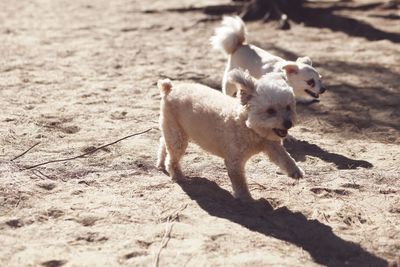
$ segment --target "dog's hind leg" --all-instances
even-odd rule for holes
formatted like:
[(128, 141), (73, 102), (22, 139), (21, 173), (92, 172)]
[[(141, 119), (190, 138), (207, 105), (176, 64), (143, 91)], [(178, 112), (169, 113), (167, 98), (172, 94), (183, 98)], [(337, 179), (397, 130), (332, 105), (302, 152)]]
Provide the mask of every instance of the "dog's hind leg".
[(225, 160), (225, 164), (227, 169), (230, 180), (231, 180), (232, 186), (234, 193), (233, 192), (234, 197), (246, 202), (251, 201), (253, 200), (247, 186), (244, 167), (245, 163), (238, 160)]
[(162, 137), (161, 136), (160, 141), (158, 153), (157, 166), (157, 168), (161, 170), (165, 170), (165, 161), (167, 154), (164, 138)]
[(167, 155), (166, 160), (166, 168), (170, 176), (174, 180), (179, 180), (185, 178), (181, 170), (180, 163), (179, 163), (181, 158), (184, 154), (188, 145), (188, 138), (185, 132), (181, 129), (177, 123), (173, 121), (169, 121), (168, 127), (163, 127), (163, 133)]
[(237, 91), (237, 89), (235, 85), (228, 81), (224, 81), (223, 84), (223, 93), (232, 97), (236, 97)]

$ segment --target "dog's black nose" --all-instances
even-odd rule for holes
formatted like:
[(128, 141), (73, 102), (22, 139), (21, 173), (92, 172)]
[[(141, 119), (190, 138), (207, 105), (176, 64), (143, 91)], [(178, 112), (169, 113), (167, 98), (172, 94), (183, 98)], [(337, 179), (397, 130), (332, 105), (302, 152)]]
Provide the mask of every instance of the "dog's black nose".
[(290, 120), (286, 120), (283, 122), (283, 126), (287, 129), (290, 129), (293, 125), (291, 121)]
[(320, 94), (324, 93), (326, 90), (326, 88), (325, 87), (321, 87), (320, 90)]

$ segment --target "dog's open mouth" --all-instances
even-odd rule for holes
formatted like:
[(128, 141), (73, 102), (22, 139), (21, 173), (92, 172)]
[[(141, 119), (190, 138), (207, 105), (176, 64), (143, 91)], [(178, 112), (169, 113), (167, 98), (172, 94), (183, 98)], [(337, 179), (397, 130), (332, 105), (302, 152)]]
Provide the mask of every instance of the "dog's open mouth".
[(274, 128), (273, 130), (279, 137), (283, 138), (287, 136), (288, 132), (288, 131), (284, 129), (280, 129)]
[(312, 97), (317, 98), (319, 98), (319, 94), (313, 92), (307, 89), (305, 89), (305, 92)]

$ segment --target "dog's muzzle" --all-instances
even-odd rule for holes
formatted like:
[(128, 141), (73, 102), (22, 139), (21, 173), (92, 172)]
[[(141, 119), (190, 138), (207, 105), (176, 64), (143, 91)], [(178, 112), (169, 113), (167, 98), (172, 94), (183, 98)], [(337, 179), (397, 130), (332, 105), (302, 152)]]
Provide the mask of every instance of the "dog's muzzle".
[(314, 98), (319, 98), (319, 94), (307, 89), (303, 90), (309, 95)]

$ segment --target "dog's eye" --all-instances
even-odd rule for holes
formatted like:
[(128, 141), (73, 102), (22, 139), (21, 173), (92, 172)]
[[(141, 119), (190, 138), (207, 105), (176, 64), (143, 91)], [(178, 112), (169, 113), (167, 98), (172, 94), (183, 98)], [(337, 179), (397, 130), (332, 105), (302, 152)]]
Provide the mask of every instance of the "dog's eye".
[(276, 110), (272, 108), (268, 108), (270, 109), (267, 109), (267, 113), (270, 115), (275, 115), (276, 114)]
[(315, 83), (314, 79), (311, 79), (307, 81), (307, 84), (312, 87), (316, 86), (315, 85)]
[(292, 110), (291, 109), (290, 105), (287, 105), (286, 110), (288, 111)]

